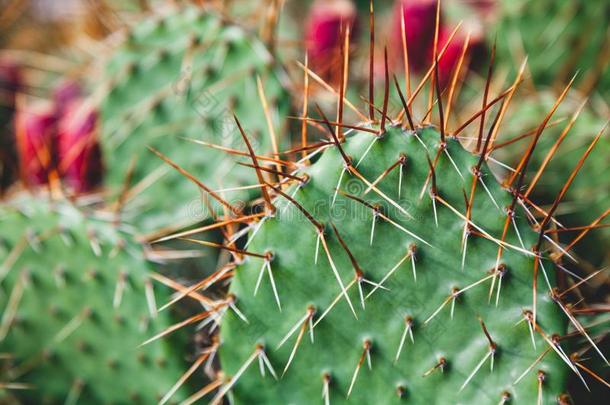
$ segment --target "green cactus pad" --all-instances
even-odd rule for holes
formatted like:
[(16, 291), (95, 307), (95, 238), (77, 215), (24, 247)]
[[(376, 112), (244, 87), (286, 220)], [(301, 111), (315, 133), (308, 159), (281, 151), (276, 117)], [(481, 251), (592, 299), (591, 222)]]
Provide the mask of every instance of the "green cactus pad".
[[(268, 269), (264, 271), (256, 297), (254, 293), (265, 260), (249, 256), (236, 269), (230, 292), (247, 323), (235, 312), (228, 311), (221, 327), (221, 365), (226, 377), (224, 391), (230, 389), (235, 403), (323, 403), (321, 396), (327, 381), (330, 403), (490, 404), (507, 403), (537, 403), (539, 376), (543, 376), (541, 404), (555, 404), (565, 387), (569, 369), (550, 346), (553, 335), (566, 333), (566, 320), (551, 298), (543, 272), (554, 287), (554, 266), (548, 259), (537, 259), (528, 253), (539, 237), (527, 224), (525, 212), (519, 207), (507, 235), (501, 259), (497, 267), (498, 244), (489, 237), (500, 239), (508, 215), (491, 201), (490, 194), (499, 207), (511, 206), (513, 196), (498, 184), (485, 164), (474, 196), (465, 262), (462, 270), (462, 241), (466, 212), (464, 196), (469, 194), (477, 158), (468, 152), (455, 139), (447, 138), (447, 153), (439, 151), (440, 135), (432, 127), (410, 132), (392, 126), (380, 137), (359, 130), (348, 136), (343, 148), (358, 172), (371, 184), (402, 156), (406, 159), (401, 171), (399, 164), (376, 184), (377, 191), (366, 192), (368, 185), (345, 167), (338, 148), (328, 148), (316, 162), (296, 175), (307, 175), (306, 182), (285, 191), (273, 201), (277, 209), (275, 217), (266, 219), (248, 246), (248, 251), (267, 256), (281, 306), (279, 310)], [(526, 311), (533, 311), (533, 270), (537, 261), (543, 265), (538, 274), (536, 317), (540, 331), (530, 335)], [(371, 245), (372, 209), (342, 193), (352, 195), (380, 208)], [(317, 246), (317, 230), (297, 204), (305, 209), (325, 229), (323, 241)], [(257, 362), (267, 359), (273, 367), (279, 380), (268, 374), (262, 378)], [(433, 161), (438, 152), (434, 180), (425, 181), (430, 173), (427, 153)], [(354, 268), (362, 269), (362, 278), (384, 286), (377, 289), (368, 282), (357, 283)], [(333, 265), (357, 315), (357, 320), (341, 291)], [(436, 203), (437, 227), (430, 190), (435, 182), (438, 196)], [(302, 337), (289, 368), (282, 374), (300, 333)], [(314, 343), (310, 341), (308, 320), (311, 313)], [(358, 364), (361, 366), (348, 399), (348, 393)], [(362, 308), (358, 285), (362, 285), (366, 309)], [(483, 333), (482, 320), (493, 342)], [(333, 204), (336, 186), (341, 190)], [(357, 266), (353, 262), (343, 244), (347, 246)], [(291, 329), (291, 336), (278, 348)], [(333, 262), (331, 267), (324, 241)], [(449, 156), (461, 172), (459, 176)], [(292, 195), (296, 203), (283, 196)], [(531, 365), (531, 370), (519, 379)]]
[[(257, 77), (261, 80), (275, 130), (280, 133), (279, 117), (284, 117), (289, 103), (280, 83), (281, 74), (265, 47), (247, 32), (204, 9), (189, 7), (179, 10), (169, 10), (161, 15), (138, 22), (106, 65), (107, 75), (104, 86), (102, 141), (108, 168), (107, 182), (118, 194), (127, 177), (132, 159), (136, 159), (130, 184), (138, 191), (127, 201), (125, 221), (134, 221), (139, 231), (146, 232), (168, 226), (179, 228), (210, 218), (210, 213), (203, 200), (202, 192), (195, 183), (183, 181), (183, 176), (150, 152), (147, 147), (155, 148), (213, 189), (229, 188), (254, 184), (255, 179), (248, 170), (235, 164), (235, 160), (222, 153), (184, 139), (189, 138), (231, 148), (242, 148), (241, 138), (233, 119), (233, 111), (250, 130), (256, 153), (266, 153), (272, 151), (269, 132), (257, 85)], [(224, 196), (230, 201), (247, 200), (252, 196), (251, 192), (230, 192)], [(276, 114), (276, 105), (282, 106), (281, 114)]]
[[(164, 303), (169, 297), (168, 291), (151, 279), (151, 272), (139, 245), (134, 242), (130, 235), (101, 220), (88, 216), (67, 202), (50, 202), (28, 197), (15, 199), (0, 208), (2, 225), (0, 250), (1, 278), (0, 310), (2, 317), (0, 340), (0, 352), (11, 355), (6, 375), (10, 381), (29, 384), (32, 389), (12, 392), (25, 400), (40, 403), (155, 403), (167, 393), (187, 368), (180, 352), (184, 342), (157, 341), (139, 348), (145, 340), (172, 324), (169, 312), (155, 313), (154, 301)], [(174, 398), (179, 399), (185, 394), (180, 390)]]
[[(575, 360), (585, 367), (589, 368), (594, 373), (603, 379), (604, 383), (594, 378), (589, 379), (588, 391), (577, 378), (573, 379), (570, 389), (575, 404), (594, 404), (598, 398), (603, 397), (607, 394), (609, 387), (604, 382), (610, 379), (610, 369), (603, 360), (599, 356), (593, 355), (593, 349), (589, 341), (584, 337), (580, 336), (578, 341), (574, 345), (578, 350)], [(598, 345), (599, 349), (604, 353), (608, 353), (610, 349), (610, 341), (609, 337), (610, 329), (610, 316), (605, 312), (600, 314), (591, 314), (578, 317), (579, 321)], [(579, 333), (575, 329), (573, 333)]]

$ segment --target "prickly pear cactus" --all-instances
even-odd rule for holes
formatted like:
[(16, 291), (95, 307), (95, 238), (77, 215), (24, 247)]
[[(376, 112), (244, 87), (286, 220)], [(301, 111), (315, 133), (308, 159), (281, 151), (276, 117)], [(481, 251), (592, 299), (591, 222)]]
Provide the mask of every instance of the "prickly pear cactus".
[(284, 191), (276, 189), (275, 216), (266, 218), (247, 247), (251, 254), (236, 268), (229, 295), (238, 311), (227, 311), (221, 329), (220, 359), (225, 378), (215, 400), (231, 393), (235, 403), (280, 403), (309, 404), (321, 397), (328, 403), (386, 403), (441, 404), (555, 403), (564, 390), (569, 369), (562, 360), (563, 350), (556, 337), (566, 332), (566, 322), (548, 290), (554, 286), (554, 266), (548, 259), (531, 253), (539, 237), (529, 226), (519, 205), (509, 218), (504, 208), (512, 205), (513, 195), (498, 184), (485, 164), (450, 137), (444, 143), (432, 126), (412, 132), (394, 126), (379, 135), (360, 130), (349, 135), (341, 149), (329, 147), (315, 163), (295, 174), (303, 180)]
[[(169, 312), (156, 313), (155, 302), (164, 302), (170, 295), (158, 285), (153, 286), (150, 269), (138, 244), (128, 235), (108, 223), (87, 216), (67, 202), (50, 202), (29, 197), (18, 197), (0, 208), (2, 226), (0, 252), (0, 278), (1, 282), (0, 309), (2, 320), (0, 327), (0, 351), (11, 360), (2, 359), (3, 364), (9, 363), (4, 382), (28, 388), (12, 392), (23, 399), (44, 403), (124, 403), (129, 400), (140, 403), (155, 403), (167, 393), (184, 371), (179, 341), (157, 341), (139, 348), (144, 341), (171, 324)], [(183, 394), (180, 390), (174, 398), (179, 399)]]
[(529, 68), (536, 84), (566, 84), (575, 72), (581, 70), (579, 87), (587, 94), (592, 91), (607, 97), (610, 90), (610, 78), (607, 73), (609, 57), (608, 50), (610, 35), (607, 24), (607, 19), (610, 12), (610, 5), (606, 2), (599, 2), (584, 0), (538, 1), (534, 2), (526, 1), (503, 0), (499, 2), (498, 47), (500, 57), (505, 57), (513, 67), (525, 54), (529, 56)]
[[(279, 117), (284, 117), (289, 103), (280, 83), (280, 74), (268, 50), (247, 32), (205, 9), (189, 8), (163, 11), (157, 16), (140, 22), (128, 34), (107, 65), (106, 94), (103, 104), (103, 132), (102, 141), (108, 168), (108, 182), (118, 193), (129, 176), (132, 189), (126, 202), (126, 217), (131, 216), (141, 231), (148, 231), (171, 225), (176, 228), (189, 225), (211, 216), (202, 196), (203, 191), (194, 183), (182, 181), (182, 175), (152, 154), (148, 146), (158, 150), (182, 168), (215, 189), (228, 188), (254, 184), (254, 178), (248, 170), (235, 165), (235, 159), (189, 140), (202, 141), (228, 148), (242, 148), (241, 138), (232, 118), (233, 113), (237, 114), (251, 132), (256, 153), (272, 152), (272, 144), (268, 122), (272, 125), (277, 138), (280, 133)], [(248, 200), (249, 193), (232, 192), (224, 197), (230, 200)], [(261, 99), (263, 94), (268, 107), (268, 120)], [(281, 105), (281, 114), (276, 115), (276, 105)], [(135, 158), (135, 164), (130, 176), (130, 168)]]

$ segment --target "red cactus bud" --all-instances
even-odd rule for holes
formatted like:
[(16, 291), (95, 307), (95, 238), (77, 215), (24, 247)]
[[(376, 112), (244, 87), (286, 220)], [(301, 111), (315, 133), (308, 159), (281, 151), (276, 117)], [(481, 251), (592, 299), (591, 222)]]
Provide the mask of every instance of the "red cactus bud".
[[(398, 64), (403, 63), (402, 52), (403, 41), (401, 19), (401, 15), (404, 20), (404, 31), (407, 44), (409, 61), (409, 66), (417, 72), (429, 67), (430, 61), (428, 54), (428, 50), (433, 47), (436, 24), (436, 18), (437, 0), (397, 0), (394, 7), (394, 19), (392, 23), (392, 36), (391, 41), (393, 45), (394, 54), (393, 63)], [(442, 28), (442, 18), (439, 23)]]
[(17, 151), (19, 162), (20, 174), (23, 182), (28, 186), (35, 185), (44, 184), (48, 182), (55, 163), (54, 158), (54, 145), (56, 130), (56, 118), (53, 110), (49, 105), (37, 103), (29, 105), (18, 105), (15, 120), (15, 128)]
[[(454, 37), (448, 45), (443, 55), (439, 60), (438, 65), (438, 78), (440, 87), (443, 88), (450, 82), (453, 70), (457, 65), (462, 52), (464, 39), (459, 35), (455, 35)], [(438, 49), (442, 49), (447, 43), (451, 34), (450, 31), (444, 29), (439, 32)], [(433, 49), (430, 49), (429, 57), (431, 61), (434, 57)]]
[(77, 82), (70, 80), (66, 80), (58, 85), (55, 89), (53, 93), (53, 100), (58, 116), (62, 114), (65, 108), (71, 103), (78, 100), (82, 95), (82, 91), (80, 86)]
[(99, 184), (102, 177), (103, 167), (100, 147), (97, 141), (97, 123), (98, 115), (96, 111), (81, 102), (71, 102), (65, 106), (64, 111), (59, 121), (58, 140), (58, 170), (65, 183), (78, 193), (89, 191)]
[(6, 58), (1, 58), (0, 61), (0, 194), (14, 181), (17, 174), (17, 161), (16, 157), (13, 130), (13, 120), (15, 109), (16, 94), (20, 91), (22, 84), (21, 72), (19, 66)]
[(354, 4), (349, 0), (316, 1), (312, 6), (306, 23), (305, 34), (305, 41), (311, 69), (326, 80), (332, 83), (338, 83), (341, 78), (341, 64), (340, 49), (343, 42), (342, 29), (350, 28), (350, 38), (353, 38), (356, 27), (357, 14)]

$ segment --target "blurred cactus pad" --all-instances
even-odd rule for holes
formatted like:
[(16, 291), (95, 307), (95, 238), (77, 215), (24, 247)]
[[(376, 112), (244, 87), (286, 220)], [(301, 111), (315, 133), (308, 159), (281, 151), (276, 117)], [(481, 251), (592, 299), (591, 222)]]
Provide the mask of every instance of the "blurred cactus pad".
[[(204, 191), (196, 183), (184, 181), (181, 174), (161, 159), (155, 157), (148, 147), (156, 149), (181, 168), (216, 189), (253, 184), (251, 172), (235, 164), (235, 160), (196, 142), (201, 141), (233, 149), (242, 142), (233, 117), (234, 112), (252, 136), (255, 151), (262, 154), (272, 152), (271, 130), (278, 139), (290, 102), (280, 82), (282, 74), (271, 55), (253, 35), (206, 9), (188, 7), (183, 9), (163, 9), (159, 14), (136, 23), (105, 65), (107, 72), (103, 89), (102, 124), (103, 128), (102, 143), (108, 169), (107, 182), (118, 193), (129, 177), (131, 189), (126, 198), (126, 219), (134, 221), (141, 231), (150, 231), (166, 226), (178, 228), (209, 218), (212, 214), (203, 200)], [(232, 192), (227, 199), (244, 201), (252, 196), (252, 192)]]
[[(3, 315), (0, 327), (0, 351), (9, 355), (8, 359), (2, 358), (6, 371), (3, 382), (27, 385), (27, 389), (12, 392), (28, 403), (155, 403), (166, 394), (184, 371), (182, 343), (177, 339), (173, 341), (158, 341), (139, 347), (148, 338), (171, 324), (169, 312), (156, 313), (155, 302), (163, 302), (169, 298), (169, 293), (162, 285), (153, 285), (152, 272), (143, 255), (141, 246), (128, 234), (65, 201), (45, 201), (45, 196), (18, 196), (0, 207), (0, 255), (2, 290), (0, 297), (0, 311)], [(174, 398), (180, 399), (181, 391)]]

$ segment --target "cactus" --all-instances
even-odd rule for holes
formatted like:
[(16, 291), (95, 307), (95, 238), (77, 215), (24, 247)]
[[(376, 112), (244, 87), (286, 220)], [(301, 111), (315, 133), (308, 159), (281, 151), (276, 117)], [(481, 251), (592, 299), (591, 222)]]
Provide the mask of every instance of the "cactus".
[[(532, 269), (541, 264), (552, 286), (552, 263), (533, 257), (529, 250), (539, 238), (528, 226), (521, 211), (515, 213), (516, 228), (499, 242), (506, 217), (494, 205), (509, 206), (514, 197), (495, 182), (485, 165), (477, 165), (478, 158), (465, 151), (456, 139), (447, 138), (445, 153), (438, 147), (445, 144), (436, 130), (427, 127), (413, 132), (391, 127), (376, 137), (365, 131), (355, 131), (340, 148), (326, 151), (315, 164), (300, 173), (304, 182), (278, 194), (275, 217), (266, 219), (247, 248), (261, 257), (247, 257), (236, 269), (229, 293), (240, 313), (228, 311), (221, 327), (221, 363), (228, 380), (219, 395), (231, 388), (236, 403), (265, 403), (271, 400), (305, 404), (322, 391), (335, 403), (348, 399), (356, 403), (395, 402), (403, 395), (414, 403), (497, 403), (510, 396), (520, 403), (534, 403), (541, 391), (545, 403), (553, 403), (565, 388), (567, 369), (559, 356), (547, 355), (537, 364), (536, 359), (555, 335), (565, 334), (566, 322), (549, 295), (541, 273), (536, 298), (536, 331), (530, 336), (524, 316), (532, 322)], [(257, 357), (273, 366), (280, 381), (261, 377), (255, 366), (243, 370)], [(464, 209), (464, 196), (471, 184), (478, 184), (471, 209)], [(426, 153), (436, 153), (434, 174), (430, 174)], [(467, 240), (463, 239), (465, 216), (472, 218)], [(517, 384), (512, 385), (533, 362), (537, 366)], [(472, 168), (478, 168), (480, 182), (473, 181)], [(309, 342), (308, 332), (312, 333), (316, 343)]]
[[(195, 177), (212, 181), (212, 188), (230, 188), (252, 183), (251, 171), (236, 165), (223, 154), (212, 153), (208, 147), (189, 142), (185, 137), (234, 149), (241, 138), (231, 118), (233, 111), (240, 115), (252, 133), (257, 153), (272, 152), (268, 122), (278, 134), (280, 129), (274, 106), (280, 105), (280, 117), (285, 115), (289, 103), (280, 84), (281, 74), (268, 51), (245, 31), (205, 9), (188, 8), (170, 11), (146, 20), (133, 28), (107, 64), (107, 78), (104, 85), (106, 93), (102, 106), (103, 150), (109, 171), (107, 183), (114, 192), (122, 191), (127, 177), (131, 179), (130, 186), (140, 190), (126, 204), (127, 219), (135, 223), (139, 231), (146, 232), (168, 226), (178, 228), (198, 222), (214, 213), (197, 214), (205, 204), (202, 200), (202, 191), (195, 184), (179, 181), (181, 175), (153, 156), (147, 147), (156, 149)], [(252, 192), (231, 192), (226, 197), (233, 201), (250, 199)], [(266, 112), (261, 104), (262, 92), (269, 106)], [(130, 165), (134, 158), (136, 162), (130, 175)]]
[[(610, 378), (610, 370), (604, 362), (596, 356), (591, 356), (593, 348), (590, 343), (583, 337), (575, 346), (579, 349), (571, 355), (573, 361), (580, 363), (581, 367), (585, 367), (598, 377), (594, 378), (589, 386), (590, 392), (585, 392), (585, 388), (574, 381), (574, 402), (580, 404), (594, 404), (596, 399), (606, 395), (610, 386), (608, 382)], [(606, 352), (610, 349), (610, 342), (608, 338), (609, 330), (608, 325), (610, 321), (603, 304), (598, 306), (591, 305), (592, 311), (585, 313), (579, 317), (579, 320), (602, 350)]]
[[(369, 118), (351, 126), (344, 122), (342, 93), (352, 95), (340, 73), (336, 122), (331, 123), (318, 106), (319, 118), (303, 118), (304, 124), (311, 123), (328, 138), (307, 146), (307, 131), (301, 134), (302, 148), (280, 153), (275, 104), (283, 117), (289, 106), (280, 84), (281, 73), (263, 46), (241, 29), (204, 9), (166, 9), (129, 31), (108, 65), (102, 89), (103, 148), (107, 159), (109, 189), (129, 226), (114, 227), (97, 217), (101, 213), (63, 201), (43, 201), (20, 196), (1, 208), (0, 271), (0, 355), (9, 352), (15, 358), (14, 365), (0, 357), (0, 388), (37, 388), (17, 394), (27, 402), (74, 403), (157, 402), (176, 380), (170, 394), (206, 361), (210, 383), (187, 399), (181, 390), (174, 398), (189, 404), (209, 395), (213, 403), (396, 403), (569, 404), (570, 378), (585, 385), (594, 374), (583, 365), (610, 364), (594, 341), (604, 333), (584, 318), (589, 309), (580, 298), (580, 283), (573, 282), (561, 258), (570, 255), (550, 236), (567, 186), (579, 187), (578, 170), (603, 133), (599, 131), (585, 153), (571, 152), (548, 169), (575, 170), (555, 187), (560, 195), (541, 193), (542, 209), (529, 198), (532, 166), (540, 166), (541, 132), (548, 127), (556, 105), (529, 138), (529, 147), (507, 179), (497, 181), (487, 161), (498, 163), (496, 133), (524, 70), (520, 71), (514, 85), (491, 102), (493, 64), (489, 67), (482, 108), (456, 131), (448, 131), (444, 97), (460, 118), (468, 113), (454, 93), (463, 56), (460, 32), (451, 43), (445, 25), (437, 27), (439, 45), (447, 50), (430, 69), (434, 20), (419, 31), (427, 40), (410, 40), (410, 60), (415, 71), (428, 72), (413, 92), (407, 75), (407, 95), (390, 93), (390, 66), (405, 55), (403, 36), (405, 14), (398, 12), (397, 50), (382, 53), (384, 65), (375, 71), (374, 43), (370, 51)], [(100, 151), (86, 140), (94, 132), (96, 115), (89, 107), (56, 100), (57, 139), (49, 141), (37, 120), (37, 131), (21, 125), (21, 154), (39, 159), (41, 149), (48, 164), (26, 171), (33, 185), (61, 175), (75, 190), (88, 190)], [(172, 298), (164, 291), (152, 291), (152, 274), (133, 233), (141, 237), (221, 249), (234, 260), (189, 288), (163, 278), (180, 293)], [(184, 327), (197, 324), (196, 340), (210, 344), (183, 377), (180, 344), (159, 339)], [(155, 300), (170, 305), (189, 296), (203, 306), (200, 313), (172, 325), (167, 312), (157, 314)], [(206, 203), (215, 222), (194, 230), (201, 217), (189, 215), (188, 209)], [(376, 107), (374, 80), (385, 76), (383, 106)], [(425, 4), (428, 18), (437, 10), (435, 1), (398, 1), (394, 4)], [(503, 122), (513, 130), (534, 108)], [(418, 94), (428, 91), (428, 106), (411, 107)], [(87, 145), (68, 167), (61, 166), (81, 143)], [(478, 136), (466, 130), (470, 122), (480, 122)], [(243, 210), (237, 201), (258, 197)], [(193, 239), (191, 235), (211, 230), (206, 239)], [(399, 100), (402, 108), (395, 119), (391, 111)], [(435, 105), (441, 122), (431, 125)], [(341, 44), (324, 34), (321, 43)], [(138, 322), (155, 314), (152, 326)], [(288, 161), (297, 152), (304, 154), (299, 162)], [(211, 191), (228, 186), (239, 193)], [(69, 87), (57, 100), (72, 97)], [(453, 78), (448, 95), (441, 91)], [(413, 115), (426, 111), (421, 123)], [(575, 343), (587, 348), (575, 354)], [(588, 352), (595, 361), (580, 357)], [(147, 338), (143, 349), (134, 349)]]
[(56, 140), (57, 118), (52, 105), (43, 101), (37, 101), (18, 106), (15, 120), (16, 147), (19, 158), (20, 176), (21, 180), (26, 186), (30, 187), (48, 183), (55, 171), (57, 162), (56, 149)]
[(184, 371), (179, 341), (157, 341), (142, 348), (138, 347), (155, 332), (171, 325), (169, 312), (156, 313), (155, 301), (166, 300), (169, 295), (163, 288), (153, 287), (151, 270), (138, 244), (134, 242), (132, 236), (65, 201), (46, 202), (44, 197), (17, 196), (0, 208), (2, 224), (0, 255), (2, 287), (0, 298), (0, 311), (3, 315), (0, 330), (0, 352), (10, 354), (11, 363), (5, 376), (16, 385), (25, 384), (28, 389), (16, 392), (20, 398), (43, 403), (123, 403), (127, 400), (144, 403), (154, 403), (164, 396)]
[[(191, 400), (213, 392), (212, 404), (220, 404), (227, 396), (232, 403), (310, 403), (322, 392), (322, 403), (396, 403), (403, 399), (413, 403), (569, 403), (568, 380), (572, 374), (586, 385), (585, 374), (568, 355), (575, 334), (567, 334), (568, 320), (595, 349), (595, 355), (608, 362), (573, 314), (576, 308), (567, 301), (576, 287), (567, 282), (561, 258), (566, 255), (548, 234), (565, 190), (556, 195), (550, 209), (539, 208), (523, 194), (533, 153), (557, 106), (566, 97), (567, 87), (529, 139), (529, 147), (507, 179), (498, 182), (487, 165), (495, 148), (498, 128), (523, 74), (522, 69), (510, 88), (492, 100), (489, 91), (494, 68), (489, 66), (482, 108), (455, 131), (448, 131), (439, 77), (440, 65), (429, 68), (434, 78), (428, 109), (422, 124), (413, 119), (415, 91), (408, 101), (399, 93), (402, 108), (396, 119), (389, 111), (390, 87), (389, 57), (384, 52), (384, 105), (369, 107), (369, 120), (353, 125), (343, 123), (341, 99), (336, 122), (329, 122), (320, 108), (321, 119), (306, 118), (325, 128), (327, 139), (305, 147), (310, 153), (289, 172), (265, 181), (262, 165), (253, 151), (249, 153), (263, 193), (264, 208), (254, 209), (256, 219), (250, 222), (248, 240), (242, 246), (234, 238), (221, 248), (231, 252), (234, 261), (188, 291), (208, 288), (212, 280), (232, 280), (227, 294), (202, 314), (208, 325), (220, 325), (220, 345), (209, 348), (219, 351), (221, 372)], [(220, 224), (251, 220), (228, 213)], [(429, 125), (435, 101), (440, 123)], [(570, 187), (587, 151), (564, 185)], [(469, 124), (480, 121), (478, 135), (466, 130)], [(217, 245), (201, 238), (189, 242), (208, 247)], [(247, 145), (249, 137), (235, 119)], [(430, 73), (423, 78), (416, 92), (430, 79)], [(375, 83), (371, 81), (368, 94), (373, 98)], [(599, 132), (590, 148), (601, 138)]]
[[(555, 104), (534, 132), (516, 170), (500, 184), (485, 163), (495, 146), (496, 132), (523, 73), (522, 69), (511, 88), (489, 103), (488, 92), (493, 66), (489, 67), (483, 108), (457, 130), (446, 134), (443, 100), (437, 100), (440, 124), (415, 126), (410, 106), (399, 93), (403, 108), (397, 119), (388, 113), (389, 87), (388, 57), (385, 53), (385, 93), (380, 120), (375, 120), (375, 108), (369, 109), (370, 121), (354, 125), (342, 123), (340, 102), (337, 123), (330, 123), (320, 109), (318, 123), (326, 126), (329, 140), (310, 147), (313, 154), (300, 162), (314, 162), (290, 173), (290, 185), (266, 183), (264, 217), (250, 224), (251, 232), (243, 250), (230, 243), (224, 247), (234, 255), (234, 264), (216, 274), (232, 278), (228, 294), (211, 313), (221, 315), (219, 352), (222, 370), (205, 390), (216, 390), (211, 402), (218, 405), (226, 395), (235, 403), (309, 403), (321, 390), (323, 402), (392, 403), (404, 398), (413, 403), (568, 403), (568, 378), (573, 374), (586, 385), (585, 374), (567, 354), (572, 348), (567, 331), (568, 319), (589, 342), (593, 342), (572, 314), (574, 307), (568, 303), (565, 274), (555, 282), (555, 274), (565, 270), (560, 259), (567, 254), (546, 234), (566, 190), (555, 196), (552, 206), (539, 221), (540, 208), (522, 195), (533, 151), (555, 111)], [(492, 125), (485, 121), (485, 111), (503, 99)], [(470, 123), (481, 120), (478, 137), (461, 134)], [(584, 154), (565, 185), (569, 188), (588, 152)], [(439, 67), (433, 66), (437, 94), (440, 98)], [(253, 154), (253, 165), (262, 183), (261, 167)], [(398, 125), (407, 118), (411, 131)], [(193, 243), (210, 246), (206, 240), (192, 239)], [(602, 352), (592, 343), (598, 356), (607, 361)], [(473, 154), (461, 144), (472, 144)], [(554, 104), (564, 100), (567, 88)], [(599, 132), (589, 150), (601, 138)]]
[(573, 1), (564, 0), (558, 1), (523, 1), (501, 0), (498, 9), (499, 21), (494, 25), (498, 27), (498, 46), (499, 56), (514, 66), (515, 59), (521, 59), (525, 54), (529, 55), (529, 63), (535, 84), (543, 85), (554, 84), (561, 88), (562, 83), (566, 83), (576, 71), (581, 71), (578, 87), (584, 93), (596, 92), (607, 99), (610, 89), (610, 77), (607, 73), (609, 59), (608, 55), (609, 35), (607, 24), (607, 18), (610, 8), (609, 3), (583, 0)]

